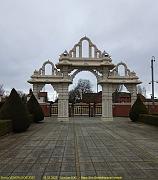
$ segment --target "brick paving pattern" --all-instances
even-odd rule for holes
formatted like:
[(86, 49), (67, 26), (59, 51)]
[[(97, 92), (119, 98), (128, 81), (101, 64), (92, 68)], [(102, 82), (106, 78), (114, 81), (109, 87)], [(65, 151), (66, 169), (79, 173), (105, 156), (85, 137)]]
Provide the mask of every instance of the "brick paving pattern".
[(35, 176), (37, 180), (41, 180), (43, 176), (56, 176), (59, 178), (65, 176), (75, 176), (79, 177), (84, 176), (99, 177), (103, 176), (108, 177), (120, 176), (124, 179), (147, 179), (151, 180), (153, 179), (158, 180), (158, 127), (151, 126), (132, 122), (125, 118), (115, 118), (113, 122), (103, 122), (98, 118), (78, 117), (70, 120), (70, 122), (59, 122), (54, 118), (46, 118), (43, 123), (35, 124), (32, 125), (27, 132), (16, 134), (11, 134), (0, 137), (0, 176)]

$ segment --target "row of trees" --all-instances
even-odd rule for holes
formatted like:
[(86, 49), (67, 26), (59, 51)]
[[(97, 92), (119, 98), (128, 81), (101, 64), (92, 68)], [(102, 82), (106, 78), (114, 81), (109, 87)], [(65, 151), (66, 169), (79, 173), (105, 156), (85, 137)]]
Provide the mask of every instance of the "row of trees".
[(12, 120), (12, 127), (14, 132), (22, 132), (28, 129), (32, 121), (37, 122), (41, 121), (44, 119), (44, 115), (42, 111), (41, 107), (32, 92), (31, 95), (31, 96), (28, 102), (22, 100), (22, 99), (14, 88), (12, 90), (9, 96), (3, 105), (0, 109), (0, 120), (8, 120), (8, 119)]

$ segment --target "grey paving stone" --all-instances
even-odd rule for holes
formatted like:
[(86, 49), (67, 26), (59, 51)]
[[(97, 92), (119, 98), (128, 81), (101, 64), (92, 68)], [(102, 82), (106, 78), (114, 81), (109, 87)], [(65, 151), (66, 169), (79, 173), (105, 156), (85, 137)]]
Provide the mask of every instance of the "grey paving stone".
[(41, 157), (41, 156), (37, 158), (36, 163), (48, 163), (49, 159), (49, 157)]
[(31, 164), (25, 163), (27, 164), (19, 164), (15, 169), (13, 172), (28, 172), (32, 166), (32, 164)]
[(128, 170), (129, 175), (134, 179), (139, 179), (139, 178), (143, 179), (148, 177), (146, 173), (140, 169), (139, 170), (135, 170), (129, 169), (131, 170)]
[(61, 173), (62, 171), (65, 172), (71, 172), (76, 171), (76, 168), (75, 163), (69, 162), (71, 163), (64, 163), (63, 161), (61, 168)]
[(105, 171), (106, 170), (102, 171), (98, 170), (100, 171), (96, 171), (97, 175), (97, 176), (102, 177), (113, 177), (113, 173), (109, 170)]
[(21, 160), (21, 163), (35, 163), (37, 159), (38, 158), (28, 157), (24, 158), (26, 159)]
[(74, 163), (75, 162), (75, 158), (71, 157), (63, 157), (63, 162), (68, 163)]
[(13, 158), (3, 158), (0, 160), (0, 164), (6, 164), (13, 160)]
[(125, 168), (120, 164), (122, 163), (114, 162), (107, 162), (108, 165), (111, 170), (123, 170)]
[(135, 165), (141, 169), (146, 170), (156, 169), (155, 170), (157, 169), (158, 171), (158, 163), (150, 162), (135, 162)]
[(58, 179), (60, 173), (58, 172), (60, 171), (55, 171), (49, 172), (51, 171), (47, 172), (45, 170), (45, 174), (44, 172), (43, 176), (57, 176), (56, 179)]
[(77, 176), (76, 171), (69, 172), (65, 171), (67, 172), (61, 171), (59, 179), (61, 178), (65, 179), (63, 178), (67, 179), (65, 178), (68, 177), (67, 180), (69, 178), (70, 180), (70, 176), (72, 179), (75, 179), (73, 178)]
[(92, 163), (84, 162), (86, 163), (81, 162), (80, 164), (80, 168), (81, 172), (84, 171), (94, 171), (95, 170), (93, 164)]
[(18, 164), (8, 164), (6, 165), (0, 169), (0, 174), (3, 172), (9, 172), (7, 173), (12, 172), (13, 172), (16, 167), (20, 165)]
[(131, 161), (125, 156), (115, 156), (116, 161), (120, 162), (124, 161), (122, 162), (128, 161), (126, 162)]
[(152, 179), (153, 178), (158, 179), (158, 171), (154, 169), (148, 170), (148, 169), (144, 171), (145, 175), (149, 178), (147, 179)]
[(15, 172), (11, 173), (11, 176), (27, 176), (29, 174), (26, 172)]
[(123, 167), (126, 169), (130, 170), (131, 169), (137, 170), (140, 169), (138, 165), (136, 164), (138, 163), (128, 162), (120, 162), (120, 163), (122, 166)]
[(105, 161), (108, 162), (117, 162), (118, 161), (116, 157), (112, 156), (104, 156)]
[(11, 172), (1, 172), (0, 175), (3, 176), (10, 176), (11, 174)]
[(81, 176), (82, 176), (86, 177), (91, 176), (92, 178), (97, 175), (95, 171), (81, 171)]
[(98, 118), (77, 117), (72, 119), (67, 123), (57, 121), (56, 119), (46, 118), (44, 123), (38, 124), (33, 124), (26, 133), (18, 134), (10, 134), (0, 139), (0, 175), (20, 174), (36, 175), (39, 180), (42, 175), (55, 176), (63, 175), (68, 176), (74, 175), (91, 176), (107, 176), (122, 175), (126, 179), (157, 179), (158, 175), (158, 134), (157, 127), (140, 124), (131, 123), (128, 119), (116, 118), (111, 122), (103, 122)]
[(44, 150), (40, 153), (39, 157), (43, 158), (44, 157), (48, 158), (52, 155), (53, 151), (54, 150)]
[(79, 162), (91, 162), (91, 157), (89, 156), (79, 156)]
[(94, 151), (89, 153), (91, 157), (92, 155), (92, 157), (103, 156), (101, 155), (103, 154), (98, 151)]
[(51, 156), (50, 160), (49, 158), (49, 163), (55, 163), (62, 162), (63, 157), (61, 155), (60, 157), (58, 156), (55, 157)]
[(61, 162), (57, 163), (51, 163), (47, 164), (45, 171), (47, 172), (48, 171), (52, 172), (56, 171), (54, 172), (59, 172), (62, 164)]
[[(113, 177), (120, 177), (124, 180), (125, 179), (129, 180), (127, 179), (131, 179), (134, 177), (130, 175), (132, 174), (128, 173), (128, 171), (120, 170), (114, 170), (116, 171), (112, 171)], [(136, 177), (135, 178), (136, 180)]]
[(95, 156), (97, 157), (93, 156), (92, 155), (91, 160), (93, 163), (96, 162), (105, 162), (105, 161), (104, 157), (100, 156)]
[(106, 170), (110, 170), (110, 169), (107, 163), (105, 162), (95, 162), (93, 163), (95, 170), (100, 170), (101, 171)]
[(40, 163), (37, 163), (33, 164), (29, 170), (31, 172), (41, 173), (45, 171), (45, 169), (47, 166), (47, 164)]
[(144, 160), (137, 156), (125, 156), (127, 157), (129, 161), (131, 161), (135, 162), (136, 160), (136, 162), (140, 161), (140, 162)]

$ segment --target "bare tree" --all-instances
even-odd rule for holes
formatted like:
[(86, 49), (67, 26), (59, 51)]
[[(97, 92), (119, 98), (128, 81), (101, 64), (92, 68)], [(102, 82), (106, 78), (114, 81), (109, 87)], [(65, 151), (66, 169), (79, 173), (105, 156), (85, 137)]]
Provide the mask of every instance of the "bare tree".
[(92, 86), (89, 80), (80, 79), (78, 82), (77, 86), (69, 92), (69, 101), (73, 103), (77, 101), (82, 99), (82, 95), (86, 93), (90, 93), (94, 92), (92, 90)]
[(3, 84), (0, 84), (0, 96), (3, 96), (5, 91), (3, 87)]
[(137, 88), (137, 94), (142, 94), (145, 98), (146, 96), (146, 88), (141, 86), (142, 85), (138, 85)]

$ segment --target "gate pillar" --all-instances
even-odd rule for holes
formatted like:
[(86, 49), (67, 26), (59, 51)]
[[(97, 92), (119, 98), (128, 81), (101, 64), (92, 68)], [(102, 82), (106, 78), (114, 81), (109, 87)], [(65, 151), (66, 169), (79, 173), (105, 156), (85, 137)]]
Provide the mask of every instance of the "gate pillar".
[(58, 121), (69, 121), (69, 105), (68, 98), (69, 100), (68, 93), (68, 84), (66, 83), (61, 83), (59, 84), (58, 85), (58, 94), (59, 92), (58, 99)]
[(113, 119), (112, 104), (112, 96), (113, 88), (111, 84), (102, 84), (102, 120), (105, 121), (112, 121)]

